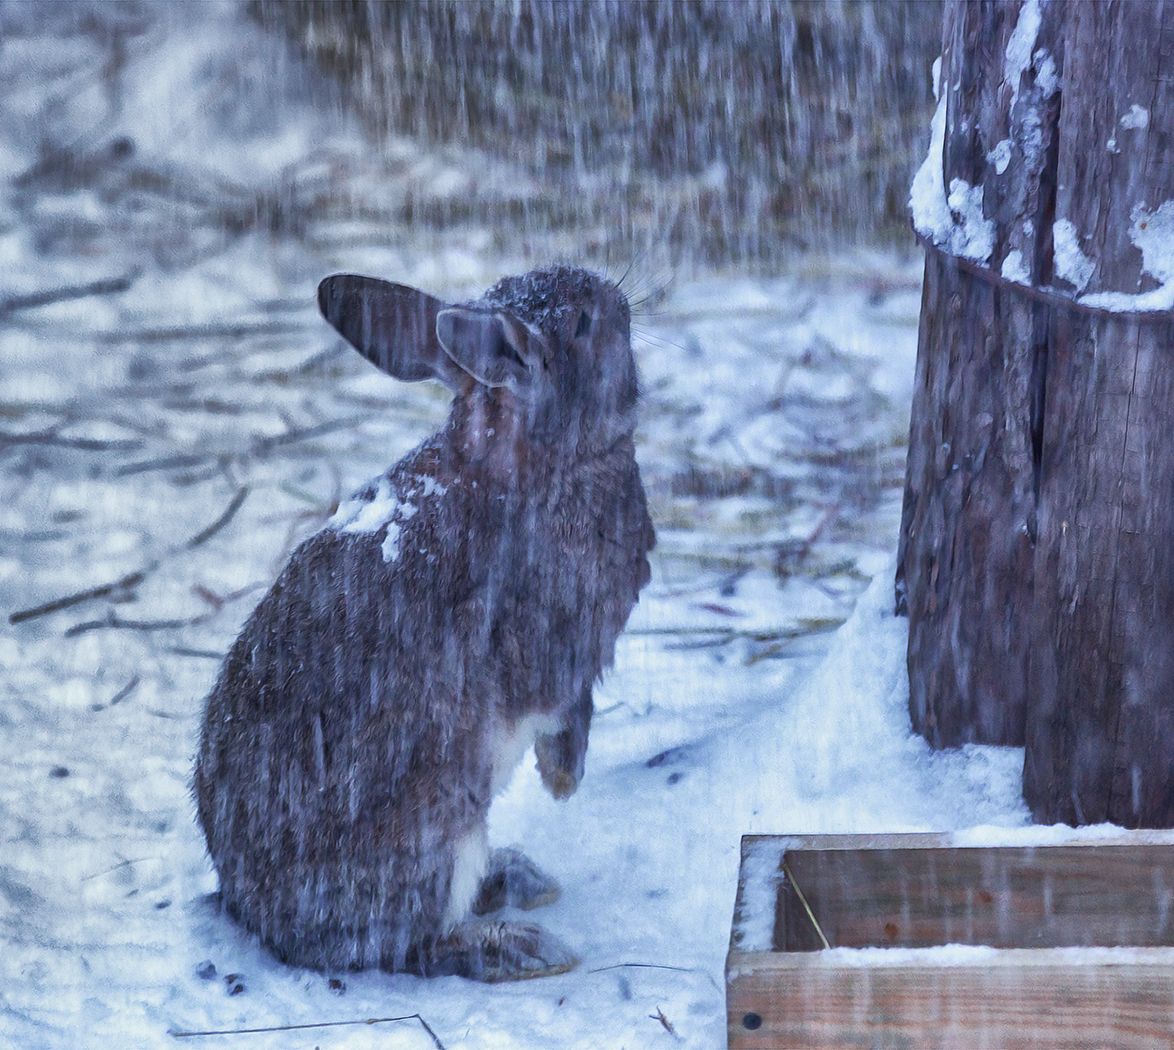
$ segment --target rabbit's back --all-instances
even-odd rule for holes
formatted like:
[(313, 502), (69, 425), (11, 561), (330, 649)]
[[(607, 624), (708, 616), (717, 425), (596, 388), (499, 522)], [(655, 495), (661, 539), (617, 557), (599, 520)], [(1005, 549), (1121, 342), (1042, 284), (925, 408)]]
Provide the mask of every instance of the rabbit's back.
[[(393, 965), (421, 931), (438, 927), (447, 903), (448, 870), (444, 842), (481, 818), (491, 793), (491, 763), (480, 743), (486, 735), (486, 688), (470, 670), (469, 651), (446, 641), (468, 633), (469, 601), (454, 593), (468, 584), (460, 548), (439, 549), (453, 534), (440, 489), (407, 479), (429, 478), (408, 462), (361, 491), (328, 527), (302, 544), (250, 618), (230, 651), (207, 703), (193, 782), (199, 816), (228, 910), (287, 958), (295, 951), (281, 940), (293, 929), (305, 962), (372, 965)], [(403, 928), (394, 934), (375, 927), (344, 937), (330, 933), (330, 926), (353, 928), (355, 914), (402, 916)], [(370, 527), (385, 510), (395, 510), (381, 527)]]

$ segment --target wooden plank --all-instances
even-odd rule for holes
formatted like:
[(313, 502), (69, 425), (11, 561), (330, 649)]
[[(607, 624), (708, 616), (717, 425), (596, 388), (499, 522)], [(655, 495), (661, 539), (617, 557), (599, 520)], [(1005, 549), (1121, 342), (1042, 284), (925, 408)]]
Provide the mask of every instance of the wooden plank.
[(940, 1050), (944, 1047), (972, 1050), (1021, 1050), (1026, 1046), (1056, 1050), (1145, 1050), (1174, 1045), (1174, 949), (1149, 949), (1153, 963), (1057, 962), (1052, 951), (996, 952), (969, 965), (935, 966), (931, 963), (896, 966), (822, 963), (804, 966), (778, 961), (778, 957), (731, 959), (728, 986), (728, 1044), (731, 1050), (899, 1048), (903, 1050)]
[[(1006, 948), (1090, 946), (1174, 946), (1174, 846), (1082, 846), (1025, 848), (910, 849), (851, 851), (788, 851), (788, 864), (829, 942), (835, 947), (924, 947), (952, 943)], [(776, 944), (785, 951), (811, 950), (810, 938)]]
[[(789, 922), (775, 923), (775, 951), (738, 940), (736, 923), (727, 962), (728, 1041), (732, 1050), (759, 1048), (990, 1048), (1148, 1048), (1174, 1045), (1174, 947), (956, 947), (777, 950), (789, 935)], [(748, 836), (743, 839), (737, 914), (753, 898), (761, 906), (762, 881), (782, 898), (788, 889), (776, 879), (785, 857), (826, 932), (867, 944), (878, 927), (873, 920), (899, 910), (937, 923), (914, 936), (928, 943), (934, 936), (953, 937), (960, 930), (941, 917), (962, 919), (971, 903), (964, 894), (970, 876), (996, 887), (1005, 877), (1008, 891), (995, 907), (1008, 917), (970, 931), (977, 942), (992, 930), (1010, 944), (1020, 940), (1092, 942), (1136, 937), (1151, 945), (1160, 929), (1170, 944), (1174, 832), (1126, 832), (1102, 839), (1064, 842), (1042, 828), (1035, 846), (957, 847), (952, 834), (811, 836)], [(1062, 936), (1047, 934), (1046, 910), (1065, 928)], [(1095, 936), (1082, 932), (1075, 916), (1084, 908)], [(1112, 916), (1116, 908), (1128, 917), (1123, 928)], [(1031, 836), (1031, 828), (1008, 832), (1008, 837)]]
[[(750, 852), (761, 848), (772, 848), (784, 852), (806, 850), (925, 849), (971, 848), (975, 846), (973, 830), (958, 832), (827, 834), (743, 835), (741, 841), (743, 863)], [(984, 846), (1045, 849), (1063, 847), (1084, 846), (1088, 848), (1127, 846), (1174, 846), (1174, 829), (1150, 829), (1097, 832), (1094, 837), (1079, 830), (1029, 826), (1003, 829), (988, 829), (984, 835)]]

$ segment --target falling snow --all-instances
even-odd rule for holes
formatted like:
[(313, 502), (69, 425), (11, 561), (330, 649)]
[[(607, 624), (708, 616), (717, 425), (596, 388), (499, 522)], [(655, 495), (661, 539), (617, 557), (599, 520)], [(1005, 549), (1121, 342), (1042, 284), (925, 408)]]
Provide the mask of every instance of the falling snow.
[[(1021, 750), (975, 747), (934, 754), (908, 727), (904, 621), (892, 615), (892, 575), (916, 343), (918, 259), (859, 251), (803, 261), (777, 278), (687, 276), (633, 318), (643, 389), (637, 451), (659, 537), (652, 575), (598, 689), (584, 782), (570, 800), (551, 799), (528, 753), (490, 810), (489, 845), (517, 844), (562, 884), (560, 899), (533, 915), (582, 959), (571, 974), (493, 988), (458, 979), (310, 971), (280, 964), (212, 904), (216, 886), (187, 789), (201, 710), (223, 655), (298, 543), (324, 529), (375, 539), (392, 569), (411, 554), (410, 532), (462, 482), (386, 470), (444, 422), (450, 397), (437, 383), (397, 384), (343, 348), (317, 316), (312, 294), (319, 277), (341, 269), (376, 273), (462, 301), (529, 264), (519, 247), (474, 224), (435, 232), (425, 251), (388, 217), (387, 202), (466, 192), (472, 171), (490, 182), (514, 170), (402, 139), (377, 152), (335, 99), (306, 90), (308, 71), (229, 2), (177, 18), (103, 5), (118, 45), (108, 53), (49, 6), (30, 19), (8, 4), (0, 57), (0, 360), (4, 360), (0, 588), (10, 612), (102, 588), (0, 631), (0, 827), (0, 1044), (24, 1047), (175, 1047), (171, 1031), (280, 1026), (420, 1013), (450, 1049), (720, 1045), (725, 1028), (723, 978), (741, 834), (962, 829), (990, 837), (1028, 824), (1019, 793)], [(930, 153), (914, 187), (920, 229), (976, 259), (990, 256), (980, 188), (941, 183), (944, 91)], [(434, 1047), (417, 1023), (307, 1031), (305, 1046)], [(1150, 272), (1171, 287), (1165, 241), (1148, 240), (1136, 221)], [(13, 306), (41, 290), (106, 285), (43, 307)], [(289, 1032), (249, 1036), (257, 1049), (290, 1047)], [(636, 265), (633, 301), (659, 284)], [(725, 165), (710, 165), (703, 178), (724, 181)], [(1167, 205), (1153, 225), (1169, 234)], [(651, 1017), (662, 1010), (678, 1038)]]

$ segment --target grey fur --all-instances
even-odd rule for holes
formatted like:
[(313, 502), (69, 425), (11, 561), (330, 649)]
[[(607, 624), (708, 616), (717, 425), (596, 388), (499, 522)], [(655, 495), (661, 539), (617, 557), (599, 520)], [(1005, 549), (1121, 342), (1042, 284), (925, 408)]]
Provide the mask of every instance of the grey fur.
[(373, 968), (503, 979), (564, 970), (572, 956), (540, 929), (445, 916), (461, 843), (484, 833), (500, 740), (530, 715), (549, 716), (537, 747), (543, 781), (557, 798), (572, 793), (582, 776), (594, 681), (613, 660), (614, 644), (650, 574), (646, 556), (655, 541), (632, 443), (638, 390), (626, 300), (614, 285), (581, 269), (558, 267), (503, 280), (476, 302), (452, 309), (421, 293), (368, 278), (328, 277), (318, 295), (324, 313), (366, 356), (391, 374), (410, 380), (432, 375), (456, 393), (448, 425), (356, 495), (329, 526), (300, 545), (233, 645), (207, 700), (192, 789), (226, 910), (284, 961), (318, 969)]

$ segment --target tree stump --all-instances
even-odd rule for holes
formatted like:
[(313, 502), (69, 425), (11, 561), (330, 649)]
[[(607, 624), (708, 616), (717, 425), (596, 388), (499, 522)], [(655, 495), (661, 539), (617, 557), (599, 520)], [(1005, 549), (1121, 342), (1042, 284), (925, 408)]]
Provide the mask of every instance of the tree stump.
[(937, 748), (972, 742), (1026, 745), (1024, 792), (1037, 820), (1082, 823), (1110, 820), (1130, 826), (1174, 826), (1174, 259), (1162, 259), (1163, 243), (1174, 256), (1174, 2), (1086, 3), (1069, 0), (978, 3), (950, 0), (945, 18), (939, 111), (930, 155), (914, 183), (914, 222), (928, 249), (897, 584), (898, 602), (910, 615), (909, 665), (912, 724)]

